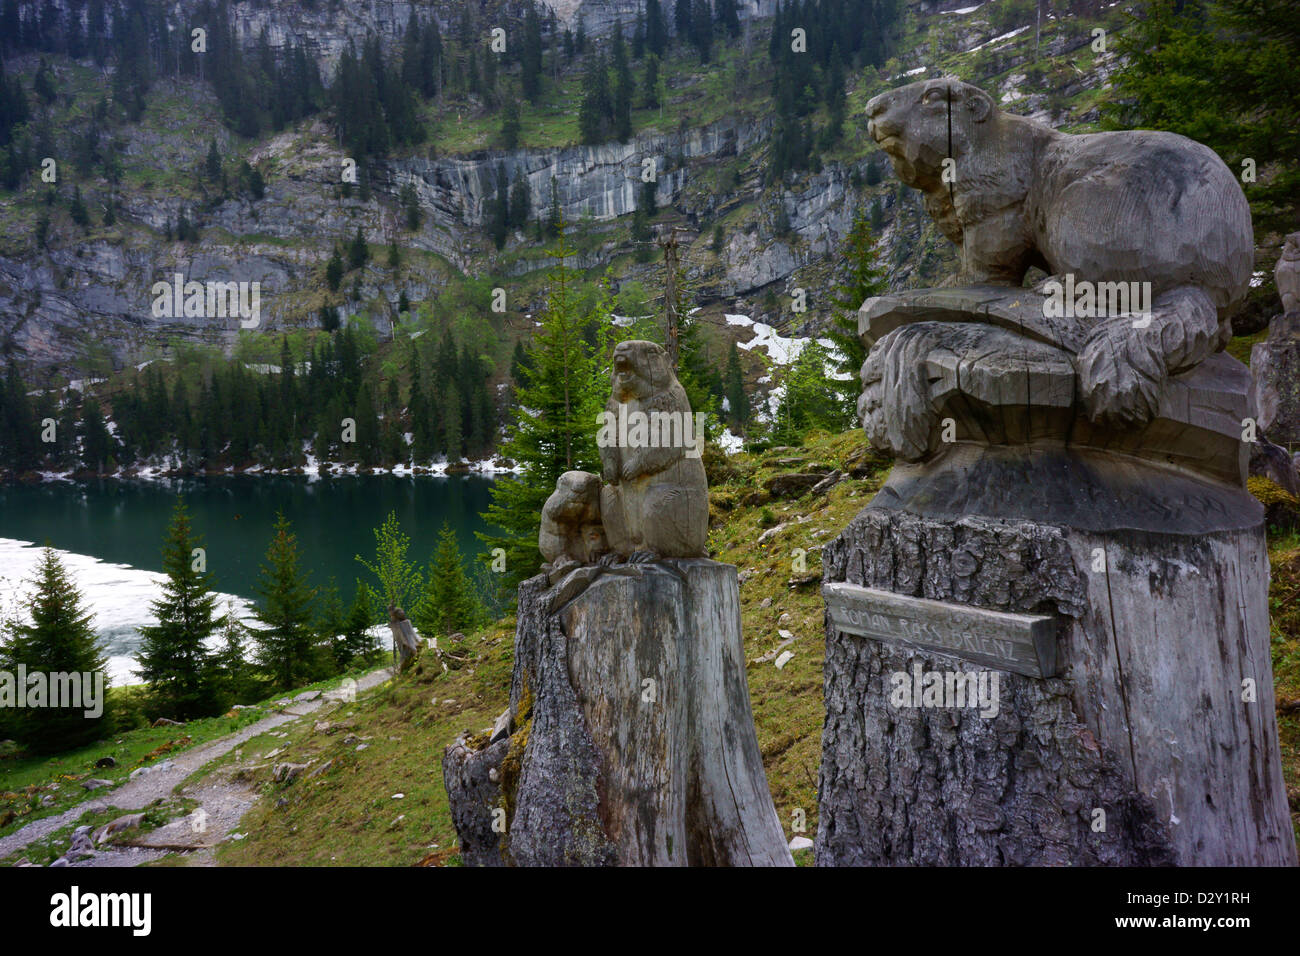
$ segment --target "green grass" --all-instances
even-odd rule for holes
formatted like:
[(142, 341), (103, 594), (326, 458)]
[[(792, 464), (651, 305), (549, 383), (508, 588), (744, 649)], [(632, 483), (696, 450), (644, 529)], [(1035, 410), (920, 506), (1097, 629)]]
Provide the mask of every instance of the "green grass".
[[(477, 660), (464, 670), (443, 672), (429, 654), (424, 656), (404, 674), (356, 701), (281, 728), (288, 738), (253, 738), (242, 747), (244, 761), (265, 764), (248, 775), (263, 796), (240, 825), (248, 839), (220, 844), (216, 857), (221, 865), (413, 865), (435, 854), (445, 858), (456, 840), (441, 774), (441, 750), (464, 730), (478, 732), (490, 725), (507, 705), (514, 623), (507, 620), (473, 636), (468, 643)], [(305, 775), (286, 785), (271, 780), (272, 762), (259, 760), (274, 747), (284, 749), (274, 762), (313, 762), (312, 770), (331, 760), (330, 770), (310, 779)], [(327, 732), (314, 730), (321, 720), (332, 724)], [(353, 734), (368, 746), (358, 753)], [(231, 753), (222, 762), (227, 765), (237, 758)]]

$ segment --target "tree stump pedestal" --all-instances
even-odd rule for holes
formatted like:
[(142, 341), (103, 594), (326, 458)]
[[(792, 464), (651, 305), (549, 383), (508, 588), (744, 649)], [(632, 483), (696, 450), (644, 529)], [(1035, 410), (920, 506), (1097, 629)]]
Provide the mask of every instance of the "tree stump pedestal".
[(466, 863), (494, 865), (794, 865), (770, 796), (753, 723), (746, 680), (736, 569), (704, 558), (572, 572), (594, 578), (577, 595), (568, 579), (552, 586), (543, 574), (520, 585), (509, 735), (478, 749), (462, 738), (444, 755), (444, 774)]
[[(1101, 452), (1056, 446), (958, 445), (923, 466), (899, 464), (880, 493), (822, 553), (827, 603), (824, 734), (819, 786), (817, 865), (1295, 865), (1296, 850), (1280, 764), (1269, 643), (1268, 566), (1261, 507), (1245, 491)], [(917, 694), (931, 675), (973, 688), (980, 671), (997, 707), (953, 706), (953, 696)]]

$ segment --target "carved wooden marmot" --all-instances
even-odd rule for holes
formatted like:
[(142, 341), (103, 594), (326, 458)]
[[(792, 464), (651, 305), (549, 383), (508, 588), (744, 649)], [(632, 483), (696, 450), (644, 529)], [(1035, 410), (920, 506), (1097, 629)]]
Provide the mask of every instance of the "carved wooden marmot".
[(597, 475), (580, 471), (568, 471), (557, 479), (556, 488), (543, 507), (539, 540), (539, 549), (547, 563), (557, 567), (575, 563), (588, 564), (594, 561), (607, 550), (600, 514), (601, 481)]
[(1230, 317), (1246, 298), (1253, 261), (1254, 241), (1248, 204), (1234, 175), (1211, 149), (1174, 133), (1141, 130), (1074, 135), (1061, 133), (1030, 119), (1001, 112), (984, 91), (950, 77), (908, 84), (875, 97), (866, 105), (870, 133), (890, 157), (901, 181), (924, 192), (927, 212), (962, 252), (961, 284), (992, 283), (1020, 286), (1030, 266), (1092, 282), (1151, 282), (1151, 323), (1137, 327), (1130, 316), (1102, 319), (1074, 360), (1088, 416), (1145, 422), (1155, 414), (1166, 376), (1192, 367), (1225, 345), (1231, 336)]
[(1287, 236), (1274, 272), (1277, 289), (1283, 305), (1283, 313), (1290, 313), (1300, 311), (1300, 231)]
[[(698, 451), (693, 458), (682, 444), (653, 447), (623, 447), (616, 443), (604, 443), (600, 449), (603, 477), (607, 483), (601, 494), (601, 517), (610, 548), (625, 559), (707, 557), (708, 511), (707, 479)], [(614, 350), (611, 397), (605, 408), (608, 413), (635, 421), (633, 416), (666, 413), (691, 421), (691, 407), (662, 347), (649, 341), (620, 342)]]

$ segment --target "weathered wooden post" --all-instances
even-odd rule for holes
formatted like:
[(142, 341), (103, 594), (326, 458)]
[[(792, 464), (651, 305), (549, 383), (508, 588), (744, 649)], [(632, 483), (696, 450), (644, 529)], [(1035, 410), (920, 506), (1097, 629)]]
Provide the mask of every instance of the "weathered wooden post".
[[(859, 409), (869, 441), (901, 459), (876, 497), (823, 552), (827, 642), (818, 864), (1294, 865), (1296, 850), (1281, 773), (1269, 649), (1268, 566), (1261, 506), (1243, 489), (1251, 409), (1248, 371), (1221, 351), (1229, 315), (1247, 288), (1253, 242), (1246, 203), (1230, 172), (1207, 149), (1165, 133), (1069, 136), (997, 111), (981, 90), (942, 79), (901, 88), (867, 104), (872, 128), (907, 183), (926, 189), (932, 214), (961, 246), (965, 278), (983, 284), (889, 295), (863, 304), (858, 326), (869, 348)], [(953, 102), (951, 136), (922, 111), (932, 86)], [(1043, 261), (1055, 277), (1032, 292), (1017, 286), (1030, 261)], [(939, 167), (950, 158), (956, 175), (945, 184)], [(1132, 290), (1136, 303), (1117, 304), (1116, 294)], [(980, 170), (1001, 169), (995, 185)]]
[(388, 623), (393, 639), (394, 652), (395, 658), (394, 667), (404, 667), (408, 661), (418, 653), (419, 643), (416, 633), (404, 610), (389, 603), (387, 607), (389, 619)]
[(604, 476), (572, 471), (562, 475), (543, 512), (539, 547), (548, 564), (520, 587), (510, 710), (496, 732), (478, 740), (460, 738), (444, 754), (443, 771), (465, 862), (477, 865), (793, 865), (768, 787), (749, 706), (736, 568), (707, 560), (708, 491), (700, 454), (704, 440), (664, 350), (651, 342), (623, 342), (614, 351), (613, 392), (599, 437)]

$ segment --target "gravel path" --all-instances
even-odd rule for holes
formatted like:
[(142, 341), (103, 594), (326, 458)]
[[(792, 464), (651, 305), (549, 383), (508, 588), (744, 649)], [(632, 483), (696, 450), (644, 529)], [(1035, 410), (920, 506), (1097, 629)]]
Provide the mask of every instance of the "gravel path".
[[(115, 807), (126, 813), (143, 810), (157, 799), (169, 797), (184, 780), (202, 767), (256, 736), (312, 713), (328, 701), (341, 699), (341, 692), (331, 691), (312, 701), (290, 706), (284, 712), (270, 715), (236, 732), (183, 752), (168, 759), (166, 768), (152, 770), (74, 806), (61, 814), (37, 820), (0, 839), (0, 858), (10, 855), (31, 843), (75, 822), (87, 811)], [(226, 779), (202, 782), (194, 791), (182, 795), (199, 801), (206, 818), (205, 834), (212, 843), (218, 842), (235, 827), (257, 797), (255, 793)], [(74, 864), (78, 866), (133, 866), (165, 854), (169, 849), (131, 847), (106, 849), (95, 856)], [(356, 691), (360, 693), (376, 686), (391, 677), (391, 669), (383, 668), (365, 675), (357, 681)]]

